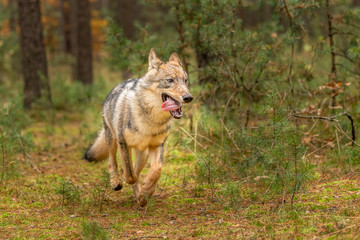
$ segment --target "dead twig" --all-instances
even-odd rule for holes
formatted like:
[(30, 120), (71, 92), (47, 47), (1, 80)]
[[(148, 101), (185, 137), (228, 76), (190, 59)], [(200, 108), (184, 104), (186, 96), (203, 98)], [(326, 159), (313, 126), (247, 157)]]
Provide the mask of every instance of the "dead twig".
[(220, 119), (220, 121), (222, 124), (224, 128), (228, 134), (229, 137), (237, 150), (240, 151), (240, 150), (236, 143), (235, 142), (235, 141), (232, 136), (232, 135), (229, 131), (225, 124), (224, 123), (222, 119)]
[(340, 233), (346, 230), (348, 230), (355, 227), (360, 227), (360, 226), (359, 224), (356, 224), (349, 226), (334, 232), (328, 234), (323, 236), (324, 238), (326, 237)]
[(205, 149), (205, 147), (194, 138), (191, 134), (187, 132), (184, 128), (180, 127), (181, 130), (187, 135), (195, 142), (202, 148)]
[(206, 140), (212, 144), (217, 145), (215, 146), (219, 146), (220, 145), (210, 139), (198, 133), (197, 136)]
[(345, 112), (345, 113), (342, 114), (344, 115), (350, 120), (352, 129), (352, 146), (354, 145), (355, 139), (355, 131), (353, 118), (349, 114)]
[[(360, 147), (360, 144), (355, 141), (356, 139), (354, 123), (352, 116), (346, 112), (337, 115), (329, 117), (314, 115), (311, 116), (294, 114), (290, 114), (289, 117), (301, 118), (306, 119), (317, 119), (324, 120), (337, 123), (334, 125), (337, 130), (338, 130), (346, 137), (352, 142), (352, 146), (356, 145), (356, 146)], [(352, 135), (351, 137), (343, 130), (338, 119), (336, 119), (343, 116), (345, 116), (350, 120), (352, 131), (351, 130)]]
[(297, 157), (298, 154), (297, 147), (296, 143), (294, 143), (294, 159), (295, 175), (295, 181), (293, 191), (291, 198), (291, 208), (293, 208), (293, 205), (295, 196), (298, 186), (298, 174)]
[[(318, 152), (318, 151), (323, 149), (328, 146), (330, 145), (328, 144), (323, 145), (322, 147), (318, 148), (306, 155), (306, 157), (308, 157), (316, 152)], [(335, 141), (335, 140), (331, 141), (328, 143), (331, 143)]]
[(336, 128), (346, 137), (353, 143), (351, 144), (354, 144), (359, 147), (360, 147), (360, 144), (354, 141), (353, 138), (348, 135), (341, 127), (339, 123), (337, 123), (337, 126), (335, 125), (334, 124), (335, 128)]
[(144, 236), (140, 237), (133, 238), (130, 240), (136, 240), (141, 239), (152, 238), (155, 239), (153, 238), (158, 239), (162, 239), (165, 237), (161, 236)]
[(338, 122), (338, 120), (336, 119), (338, 116), (329, 117), (313, 115), (312, 116), (304, 115), (292, 114), (288, 116), (291, 117), (301, 118), (308, 119), (314, 119), (312, 120), (316, 119), (325, 120), (333, 122)]
[(1, 142), (2, 156), (2, 175), (1, 180), (4, 180), (5, 172), (5, 151), (4, 144), (5, 143)]

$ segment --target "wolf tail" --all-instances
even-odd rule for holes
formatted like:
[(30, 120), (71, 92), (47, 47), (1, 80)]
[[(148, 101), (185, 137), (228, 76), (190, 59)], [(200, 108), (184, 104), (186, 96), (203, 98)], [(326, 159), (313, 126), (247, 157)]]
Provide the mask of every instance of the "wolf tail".
[(88, 149), (85, 153), (83, 157), (85, 159), (90, 162), (97, 162), (106, 159), (108, 156), (109, 155), (107, 146), (105, 138), (105, 130), (103, 129), (99, 132), (98, 136), (95, 141)]

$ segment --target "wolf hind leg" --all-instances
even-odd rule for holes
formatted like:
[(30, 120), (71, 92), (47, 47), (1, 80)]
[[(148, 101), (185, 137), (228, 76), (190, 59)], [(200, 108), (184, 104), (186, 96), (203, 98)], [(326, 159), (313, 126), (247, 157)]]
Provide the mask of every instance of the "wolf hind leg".
[(122, 142), (118, 142), (118, 146), (122, 163), (124, 176), (125, 180), (128, 184), (133, 184), (137, 181), (137, 177), (134, 171), (131, 156), (131, 150), (127, 145), (126, 143)]
[(118, 191), (122, 189), (122, 184), (118, 174), (118, 167), (116, 158), (117, 146), (111, 130), (105, 125), (105, 133), (106, 143), (108, 148), (109, 156), (108, 169), (110, 176), (110, 185), (113, 190)]
[(140, 151), (136, 149), (134, 149), (135, 157), (135, 168), (134, 170), (137, 177), (137, 180), (132, 186), (135, 196), (138, 201), (140, 200), (140, 195), (142, 187), (141, 174), (141, 172), (145, 166), (147, 162), (148, 156), (149, 153), (147, 149), (144, 151)]
[(158, 147), (149, 149), (149, 158), (151, 162), (150, 170), (146, 177), (142, 186), (142, 189), (138, 201), (141, 206), (146, 206), (149, 198), (152, 196), (155, 190), (156, 186), (161, 174), (162, 162), (163, 149), (163, 145)]

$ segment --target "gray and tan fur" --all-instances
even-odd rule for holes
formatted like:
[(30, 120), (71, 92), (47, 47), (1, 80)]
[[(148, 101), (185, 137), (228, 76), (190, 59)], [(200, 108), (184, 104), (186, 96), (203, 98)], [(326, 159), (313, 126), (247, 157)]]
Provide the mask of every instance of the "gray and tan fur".
[[(139, 204), (144, 207), (147, 203), (147, 199), (154, 193), (157, 182), (161, 174), (162, 161), (165, 141), (169, 133), (172, 121), (172, 114), (168, 111), (163, 111), (161, 107), (164, 101), (163, 96), (169, 96), (180, 104), (186, 102), (193, 100), (188, 88), (188, 75), (184, 70), (177, 54), (173, 53), (170, 57), (167, 63), (162, 62), (156, 55), (155, 51), (152, 48), (149, 55), (149, 66), (148, 71), (142, 78), (128, 80), (115, 86), (108, 95), (103, 106), (103, 118), (104, 126), (94, 143), (83, 156), (89, 161), (99, 161), (109, 157), (109, 162), (108, 167), (110, 175), (110, 183), (113, 190), (119, 190), (123, 187), (118, 172), (118, 167), (116, 157), (117, 150), (119, 150), (122, 165), (123, 175), (125, 182), (132, 185), (135, 196)], [(150, 170), (142, 184), (140, 174), (146, 164), (148, 159), (150, 159)], [(132, 150), (135, 155), (135, 165), (133, 168), (132, 157)]]

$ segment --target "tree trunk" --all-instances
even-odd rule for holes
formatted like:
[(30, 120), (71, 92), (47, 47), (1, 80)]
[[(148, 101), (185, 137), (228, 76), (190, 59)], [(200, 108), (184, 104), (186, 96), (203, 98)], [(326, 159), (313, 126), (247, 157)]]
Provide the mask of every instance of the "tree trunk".
[(9, 27), (11, 32), (16, 32), (16, 8), (15, 3), (17, 3), (13, 1), (9, 1), (10, 14), (9, 19)]
[(40, 4), (38, 0), (18, 0), (18, 6), (20, 30), (20, 39), (22, 58), (22, 70), (24, 78), (24, 108), (30, 109), (33, 103), (41, 98), (51, 106), (51, 99), (49, 82), (48, 77), (46, 53), (43, 38), (43, 34), (41, 20)]
[(136, 29), (134, 25), (134, 20), (139, 18), (137, 14), (140, 10), (140, 6), (138, 6), (137, 0), (130, 1), (128, 0), (116, 0), (114, 1), (115, 5), (114, 7), (115, 11), (115, 18), (116, 22), (123, 30), (124, 36), (129, 39), (133, 39), (135, 37)]
[(68, 0), (59, 0), (60, 16), (59, 21), (59, 25), (60, 45), (60, 50), (64, 53), (71, 53), (71, 40), (70, 27), (69, 4)]
[(352, 0), (352, 5), (353, 7), (357, 7), (360, 6), (360, 0)]
[(90, 5), (88, 0), (70, 0), (70, 9), (71, 31), (71, 42), (72, 52), (75, 59), (75, 62), (73, 70), (73, 78), (85, 84), (91, 84), (93, 76), (92, 73), (92, 45), (90, 22)]
[(326, 7), (328, 26), (328, 31), (329, 43), (331, 58), (331, 67), (330, 80), (333, 85), (333, 89), (331, 95), (331, 101), (330, 106), (335, 107), (336, 105), (336, 99), (337, 93), (335, 89), (336, 82), (337, 78), (336, 59), (335, 48), (334, 40), (333, 21), (333, 17), (331, 11), (329, 1), (331, 0), (326, 0)]

